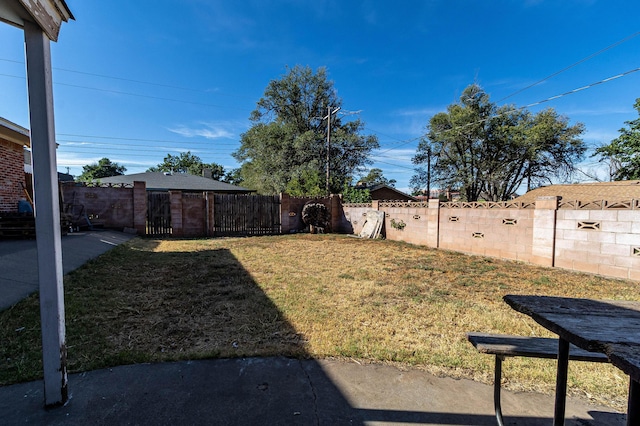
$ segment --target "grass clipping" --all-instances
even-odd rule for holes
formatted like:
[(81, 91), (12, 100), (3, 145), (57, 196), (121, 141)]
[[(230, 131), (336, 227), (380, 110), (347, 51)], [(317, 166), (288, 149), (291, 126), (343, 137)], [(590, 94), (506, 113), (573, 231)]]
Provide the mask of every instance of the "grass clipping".
[[(552, 336), (531, 319), (510, 309), (501, 299), (506, 294), (534, 294), (607, 299), (640, 300), (637, 283), (599, 277), (381, 240), (362, 240), (335, 235), (298, 235), (288, 236), (200, 240), (158, 240), (136, 239), (120, 246), (65, 277), (65, 299), (69, 371), (75, 372), (131, 363), (205, 358), (251, 356), (339, 357), (422, 368), (433, 373), (491, 382), (494, 357), (478, 354), (466, 340), (465, 332), (476, 331), (538, 336)], [(0, 314), (0, 385), (42, 377), (38, 299), (36, 294)], [(625, 409), (628, 378), (612, 365), (574, 362), (570, 364), (569, 393), (618, 409)], [(555, 361), (513, 357), (504, 366), (505, 387), (516, 390), (532, 390), (553, 394), (555, 382)]]

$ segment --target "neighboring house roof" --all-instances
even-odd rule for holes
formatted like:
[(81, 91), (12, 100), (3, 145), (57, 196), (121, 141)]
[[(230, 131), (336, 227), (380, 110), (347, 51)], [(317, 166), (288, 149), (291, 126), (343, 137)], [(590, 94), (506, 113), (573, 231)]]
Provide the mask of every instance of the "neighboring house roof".
[(132, 184), (136, 181), (141, 181), (145, 182), (147, 190), (160, 191), (174, 190), (191, 191), (209, 191), (221, 193), (249, 193), (254, 191), (249, 189), (203, 177), (194, 175), (179, 173), (172, 174), (160, 172), (147, 172), (142, 173), (116, 176), (98, 179), (101, 183), (120, 184)]
[(66, 173), (58, 172), (58, 181), (63, 182), (72, 182), (74, 181), (74, 177), (70, 174)]
[(538, 196), (560, 196), (565, 201), (578, 201), (589, 202), (602, 200), (612, 202), (628, 201), (634, 199), (640, 199), (640, 180), (634, 180), (632, 181), (600, 182), (592, 183), (550, 185), (531, 190), (522, 196), (512, 200), (518, 202), (535, 202)]
[(11, 142), (18, 144), (18, 145), (30, 147), (30, 140), (29, 131), (25, 128), (1, 117), (0, 118), (0, 138), (5, 140)]
[(418, 199), (414, 197), (385, 184), (378, 184), (374, 185), (368, 186), (363, 185), (359, 186), (356, 186), (356, 189), (368, 189), (370, 192), (373, 200), (398, 200), (417, 201)]

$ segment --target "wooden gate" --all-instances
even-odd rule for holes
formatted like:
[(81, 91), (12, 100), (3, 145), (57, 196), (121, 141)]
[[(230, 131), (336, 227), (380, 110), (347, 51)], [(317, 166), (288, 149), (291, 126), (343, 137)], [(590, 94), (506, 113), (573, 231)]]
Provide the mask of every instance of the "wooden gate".
[(273, 196), (257, 195), (214, 194), (214, 223), (213, 230), (214, 236), (237, 236), (270, 235), (279, 234), (281, 230), (280, 205), (280, 198), (277, 194)]
[(170, 196), (169, 192), (148, 192), (147, 197), (147, 209), (146, 232), (146, 236), (166, 236), (171, 235), (172, 231), (171, 224), (171, 209)]

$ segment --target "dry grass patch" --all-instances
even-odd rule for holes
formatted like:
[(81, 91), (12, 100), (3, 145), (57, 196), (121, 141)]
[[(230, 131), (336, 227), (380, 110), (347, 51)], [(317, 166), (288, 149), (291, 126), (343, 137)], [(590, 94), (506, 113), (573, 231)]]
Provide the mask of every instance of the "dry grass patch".
[[(117, 248), (65, 278), (70, 370), (79, 371), (124, 363), (217, 357), (282, 355), (300, 357), (341, 357), (416, 366), (436, 373), (491, 382), (493, 357), (478, 354), (466, 340), (466, 331), (476, 331), (543, 336), (550, 334), (525, 316), (510, 309), (501, 299), (506, 294), (534, 294), (617, 299), (640, 300), (637, 283), (603, 278), (380, 240), (362, 240), (336, 235), (297, 235), (289, 236), (227, 239), (163, 241), (137, 239)], [(0, 384), (31, 379), (41, 375), (39, 344), (37, 297), (33, 296), (8, 311), (0, 312), (1, 339)], [(571, 363), (570, 392), (624, 410), (628, 377), (610, 365)], [(506, 387), (513, 389), (554, 392), (555, 362), (518, 358), (505, 362)]]

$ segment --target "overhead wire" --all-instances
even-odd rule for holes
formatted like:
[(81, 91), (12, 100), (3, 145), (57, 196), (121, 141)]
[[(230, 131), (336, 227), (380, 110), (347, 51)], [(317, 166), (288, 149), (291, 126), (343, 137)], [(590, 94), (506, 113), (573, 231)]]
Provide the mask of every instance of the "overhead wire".
[[(497, 104), (540, 84), (560, 74), (597, 56), (623, 43), (632, 39), (640, 34), (640, 31), (638, 31), (582, 59), (527, 86), (496, 101)], [(549, 101), (595, 86), (637, 71), (639, 69), (635, 69), (599, 82), (586, 86), (537, 102), (522, 107), (522, 109), (536, 106)], [(404, 146), (421, 139), (424, 136), (421, 136), (406, 140), (394, 147), (390, 148), (380, 153), (385, 153), (393, 150), (401, 146)], [(374, 133), (378, 133), (375, 130), (371, 129)]]
[[(248, 97), (228, 94), (221, 92), (208, 90), (198, 89), (166, 84), (127, 78), (88, 72), (56, 67), (52, 67), (53, 70), (61, 71), (83, 75), (103, 78), (127, 82), (174, 89), (199, 93), (204, 93), (208, 94), (213, 93), (217, 95), (229, 97), (249, 99)], [(25, 65), (24, 61), (13, 60), (4, 58), (0, 58), (0, 61)]]
[(517, 91), (498, 100), (496, 103), (499, 103), (516, 95), (521, 93), (546, 81), (566, 71), (591, 59), (633, 38), (640, 35), (640, 31), (628, 36), (586, 57), (566, 67), (543, 78)]
[[(639, 67), (604, 79), (566, 92), (553, 96), (547, 98), (521, 107), (509, 109), (498, 114), (459, 126), (444, 130), (443, 132), (450, 132), (459, 130), (473, 125), (480, 124), (492, 119), (508, 113), (516, 112), (561, 98), (573, 94), (589, 89), (602, 84), (607, 83), (634, 73), (640, 71), (640, 67)], [(415, 140), (421, 139), (424, 136), (420, 136), (406, 142), (407, 144)], [(385, 153), (393, 150), (396, 148), (391, 148), (387, 150), (377, 154)]]
[[(201, 102), (189, 101), (178, 99), (161, 97), (141, 94), (110, 89), (106, 89), (94, 87), (58, 82), (54, 81), (52, 85), (77, 88), (115, 94), (124, 95), (143, 98), (156, 100), (160, 100), (180, 103), (219, 108), (245, 110), (244, 108), (234, 106), (213, 104), (209, 103)], [(0, 76), (22, 79), (26, 79), (26, 77), (0, 73)]]
[[(71, 87), (144, 98), (219, 108), (228, 108), (241, 109), (241, 108), (215, 104), (182, 100), (107, 89), (65, 83), (55, 82), (56, 85)], [(497, 101), (501, 102), (554, 77), (611, 49), (639, 35), (640, 31), (624, 38), (574, 63), (531, 84)], [(536, 102), (504, 112), (503, 114), (528, 108), (558, 99), (628, 75), (640, 71), (639, 67), (585, 86)], [(61, 71), (129, 82), (188, 91), (210, 93), (205, 91), (184, 87), (139, 80), (73, 70), (64, 68), (53, 68)], [(400, 143), (395, 146), (379, 152), (376, 156), (389, 152), (423, 138), (422, 136), (405, 140), (401, 140), (388, 135), (384, 135), (393, 139), (397, 139)], [(120, 140), (128, 140), (151, 141), (169, 143), (178, 143), (178, 141), (166, 141), (130, 138), (118, 138), (102, 136), (93, 136), (71, 135), (66, 136), (81, 137), (90, 137)], [(450, 131), (483, 122), (494, 117), (490, 117), (471, 123), (447, 130)], [(23, 79), (24, 77), (0, 73), (0, 76)], [(0, 58), (1, 61), (24, 64), (24, 62)], [(349, 114), (357, 114), (362, 111), (354, 111)], [(405, 168), (410, 167), (384, 163)], [(87, 141), (67, 141), (74, 143)], [(229, 96), (222, 93), (217, 93), (218, 95)], [(376, 133), (381, 133), (371, 129)]]

